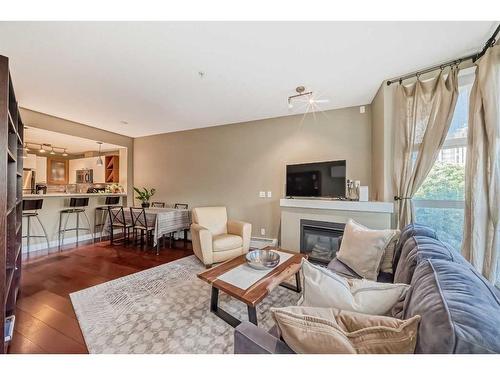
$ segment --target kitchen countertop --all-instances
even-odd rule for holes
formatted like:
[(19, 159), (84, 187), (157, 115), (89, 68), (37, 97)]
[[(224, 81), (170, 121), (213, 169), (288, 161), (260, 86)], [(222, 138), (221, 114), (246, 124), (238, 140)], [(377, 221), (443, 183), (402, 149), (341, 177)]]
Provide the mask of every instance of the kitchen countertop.
[(26, 194), (22, 197), (27, 199), (34, 198), (42, 198), (63, 197), (95, 197), (118, 196), (127, 196), (127, 194), (125, 193), (50, 193), (46, 194)]

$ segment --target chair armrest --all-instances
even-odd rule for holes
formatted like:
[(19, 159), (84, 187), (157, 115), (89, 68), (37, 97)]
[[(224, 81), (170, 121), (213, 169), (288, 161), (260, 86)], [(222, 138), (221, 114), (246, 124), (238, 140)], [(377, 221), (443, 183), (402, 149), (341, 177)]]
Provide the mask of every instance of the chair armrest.
[(250, 245), (251, 233), (252, 227), (250, 223), (234, 220), (228, 220), (227, 225), (227, 230), (229, 234), (237, 235), (243, 238), (243, 249), (244, 253), (248, 252)]
[(206, 265), (211, 265), (213, 262), (213, 250), (212, 233), (206, 228), (198, 224), (194, 223), (190, 226), (192, 241), (193, 251), (198, 258)]
[(288, 347), (285, 343), (261, 328), (254, 325), (254, 324), (247, 322), (243, 322), (236, 327), (234, 334), (234, 354), (294, 354), (293, 350)]

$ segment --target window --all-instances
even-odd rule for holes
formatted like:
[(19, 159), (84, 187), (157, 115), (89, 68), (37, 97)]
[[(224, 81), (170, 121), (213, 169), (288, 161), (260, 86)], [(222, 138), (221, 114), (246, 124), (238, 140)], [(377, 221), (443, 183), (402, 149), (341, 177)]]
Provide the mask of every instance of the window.
[(460, 251), (463, 237), (464, 211), (465, 164), (467, 153), (467, 140), (468, 118), (469, 99), (474, 77), (473, 70), (465, 70), (459, 77), (459, 95), (451, 125), (444, 143), (433, 167), (415, 196), (413, 201), (415, 208), (416, 222), (430, 226), (436, 230), (439, 238), (453, 246), (456, 250)]

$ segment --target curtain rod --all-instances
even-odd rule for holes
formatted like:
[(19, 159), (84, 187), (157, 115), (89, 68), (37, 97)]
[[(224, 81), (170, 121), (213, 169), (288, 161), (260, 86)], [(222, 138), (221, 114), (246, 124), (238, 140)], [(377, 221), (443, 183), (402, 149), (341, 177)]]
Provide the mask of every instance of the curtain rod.
[(487, 41), (484, 46), (482, 50), (478, 53), (473, 54), (456, 59), (448, 61), (444, 63), (427, 68), (393, 79), (387, 81), (388, 86), (392, 84), (397, 82), (401, 83), (402, 81), (413, 77), (417, 77), (423, 74), (434, 71), (439, 69), (443, 69), (448, 66), (458, 65), (463, 62), (469, 60), (476, 61), (485, 54), (488, 49), (489, 48), (495, 45), (497, 36), (500, 31), (500, 24), (499, 24), (492, 35)]

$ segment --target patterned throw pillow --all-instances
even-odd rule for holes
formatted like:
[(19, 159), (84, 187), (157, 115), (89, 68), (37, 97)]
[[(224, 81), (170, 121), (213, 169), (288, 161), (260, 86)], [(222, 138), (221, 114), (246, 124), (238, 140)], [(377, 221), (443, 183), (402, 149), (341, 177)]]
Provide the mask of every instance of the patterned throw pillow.
[(312, 354), (409, 354), (414, 353), (417, 339), (418, 326), (420, 319), (418, 315), (406, 320), (400, 320), (395, 318), (369, 315), (329, 308), (298, 307), (293, 306), (282, 308), (271, 308), (272, 315), (286, 344), (297, 353)]

